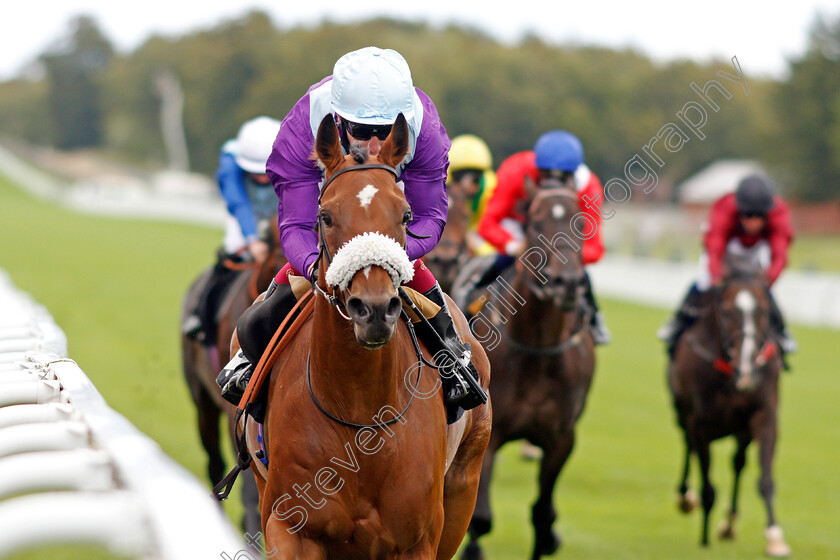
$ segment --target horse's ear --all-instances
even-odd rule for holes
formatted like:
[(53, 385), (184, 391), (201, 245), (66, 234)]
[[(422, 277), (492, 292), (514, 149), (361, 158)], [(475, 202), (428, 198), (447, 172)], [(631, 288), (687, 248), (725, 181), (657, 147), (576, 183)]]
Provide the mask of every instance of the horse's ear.
[(530, 201), (535, 197), (539, 190), (539, 188), (536, 183), (531, 177), (530, 175), (526, 174), (523, 179), (523, 183), (525, 195), (526, 200)]
[(319, 126), (315, 143), (315, 153), (322, 164), (327, 171), (332, 170), (344, 160), (339, 138), (339, 132), (334, 120), (332, 114), (327, 114), (322, 120)]
[(400, 113), (397, 118), (388, 137), (383, 144), (378, 155), (379, 160), (383, 163), (392, 167), (396, 167), (401, 164), (408, 152), (409, 138), (409, 130), (407, 122), (403, 114)]

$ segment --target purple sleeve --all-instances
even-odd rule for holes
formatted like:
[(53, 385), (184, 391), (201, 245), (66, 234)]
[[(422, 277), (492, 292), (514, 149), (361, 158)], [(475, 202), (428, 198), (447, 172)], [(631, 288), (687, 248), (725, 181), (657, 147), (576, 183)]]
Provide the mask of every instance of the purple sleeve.
[(316, 221), (318, 201), (318, 185), (322, 174), (312, 158), (314, 140), (309, 124), (309, 97), (307, 93), (293, 108), (283, 121), (267, 162), (266, 170), (278, 197), (278, 211), (280, 240), (285, 256), (296, 270), (308, 276), (308, 267), (317, 259), (317, 246), (318, 236), (314, 229)]
[(427, 240), (408, 237), (406, 250), (410, 259), (414, 260), (423, 256), (436, 246), (442, 234), (447, 215), (447, 196), (445, 187), (450, 140), (433, 103), (427, 95), (418, 89), (417, 92), (423, 104), (424, 113), (421, 130), (417, 138), (414, 157), (406, 166), (400, 178), (404, 182), (406, 198), (411, 207), (414, 218), (409, 224), (410, 230), (415, 234), (428, 236)]

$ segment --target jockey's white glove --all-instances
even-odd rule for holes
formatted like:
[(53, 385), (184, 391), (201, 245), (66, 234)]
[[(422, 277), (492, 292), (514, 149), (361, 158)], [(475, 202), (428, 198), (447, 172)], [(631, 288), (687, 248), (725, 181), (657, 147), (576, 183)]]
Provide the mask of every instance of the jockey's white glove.
[(249, 244), (248, 249), (255, 261), (260, 263), (266, 260), (269, 253), (269, 249), (268, 244), (261, 240), (255, 240)]
[(525, 244), (523, 240), (512, 239), (506, 243), (505, 247), (505, 253), (510, 256), (514, 257), (518, 257), (524, 252), (525, 248)]

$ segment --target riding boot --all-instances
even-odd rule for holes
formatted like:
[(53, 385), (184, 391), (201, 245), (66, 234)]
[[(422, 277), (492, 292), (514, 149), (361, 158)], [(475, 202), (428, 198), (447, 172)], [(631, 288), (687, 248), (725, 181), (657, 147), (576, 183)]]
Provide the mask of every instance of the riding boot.
[(437, 283), (423, 295), (440, 307), (440, 311), (433, 317), (428, 318), (428, 326), (423, 320), (415, 325), (418, 334), (429, 349), (434, 355), (440, 369), (444, 400), (447, 410), (447, 423), (455, 422), (463, 410), (469, 410), (486, 402), (486, 395), (478, 394), (465, 379), (465, 375), (471, 375), (477, 382), (479, 378), (477, 371), (471, 361), (470, 343), (461, 343), (457, 333), (440, 285)]
[(234, 404), (238, 404), (253, 374), (254, 366), (258, 362), (280, 324), (296, 303), (296, 299), (289, 284), (277, 284), (273, 279), (262, 302), (256, 302), (243, 313), (237, 324), (237, 335), (241, 348), (226, 366), (221, 371), (216, 380), (221, 389), (223, 398)]
[(782, 313), (770, 291), (768, 289), (768, 297), (770, 305), (769, 312), (770, 325), (776, 339), (783, 353), (788, 354), (795, 353), (798, 349), (798, 345), (787, 328)]
[(680, 337), (686, 329), (692, 325), (698, 317), (703, 298), (704, 293), (697, 288), (696, 284), (692, 284), (689, 290), (675, 315), (657, 332), (657, 337), (666, 343), (669, 354), (672, 354)]
[(590, 327), (595, 345), (604, 345), (611, 343), (611, 335), (607, 326), (603, 315), (600, 311), (594, 293), (588, 273), (584, 271), (585, 293), (585, 299), (592, 311), (590, 322)]
[(481, 288), (490, 284), (496, 280), (507, 268), (515, 262), (516, 258), (508, 255), (499, 254), (493, 263), (480, 277), (475, 284), (474, 289)]

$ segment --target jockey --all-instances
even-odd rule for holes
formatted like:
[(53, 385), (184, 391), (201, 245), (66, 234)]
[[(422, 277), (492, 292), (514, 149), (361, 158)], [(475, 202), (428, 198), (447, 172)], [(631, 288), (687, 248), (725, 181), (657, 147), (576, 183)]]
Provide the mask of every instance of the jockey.
[(488, 146), (481, 138), (471, 134), (464, 134), (453, 138), (449, 156), (449, 168), (447, 182), (449, 191), (456, 188), (465, 194), (470, 204), (470, 218), (467, 236), (467, 247), (473, 255), (482, 256), (495, 254), (496, 250), (478, 234), (478, 224), (497, 185), (497, 178), (492, 168), (492, 155)]
[[(603, 256), (604, 250), (600, 230), (601, 217), (599, 211), (603, 190), (600, 180), (584, 163), (583, 148), (578, 138), (567, 131), (555, 130), (542, 135), (535, 144), (534, 150), (516, 153), (502, 163), (497, 172), (498, 184), (478, 227), (479, 234), (496, 248), (500, 254), (496, 261), (467, 289), (478, 288), (491, 282), (526, 251), (523, 228), (525, 218), (517, 207), (526, 196), (525, 181), (527, 176), (538, 185), (545, 178), (569, 179), (574, 181), (581, 209), (591, 217), (596, 226), (595, 234), (583, 241), (582, 256), (584, 265), (595, 263)], [(607, 344), (611, 338), (595, 300), (588, 274), (585, 272), (587, 301), (594, 311), (592, 318), (592, 333), (596, 344)]]
[(337, 61), (332, 75), (312, 86), (284, 119), (267, 163), (267, 170), (279, 199), (279, 228), (281, 243), (290, 265), (280, 271), (266, 292), (264, 301), (255, 303), (242, 315), (237, 328), (242, 349), (216, 379), (228, 400), (236, 403), (246, 387), (253, 369), (282, 320), (296, 302), (288, 278), (289, 273), (311, 278), (318, 253), (318, 235), (315, 228), (322, 170), (311, 157), (318, 126), (325, 114), (333, 113), (345, 153), (357, 144), (376, 156), (400, 112), (406, 117), (409, 128), (409, 153), (397, 168), (398, 177), (412, 210), (411, 231), (425, 238), (408, 237), (405, 250), (414, 264), (414, 278), (406, 285), (423, 294), (440, 307), (440, 312), (428, 320), (438, 334), (429, 330), (424, 322), (418, 323), (416, 330), (432, 353), (445, 350), (457, 358), (456, 374), (442, 377), (444, 401), (450, 411), (473, 408), (482, 403), (462, 377), (469, 374), (478, 379), (469, 351), (459, 340), (442, 291), (435, 278), (420, 260), (440, 239), (447, 217), (446, 175), (450, 142), (432, 101), (425, 93), (413, 86), (410, 70), (404, 58), (396, 51), (368, 47), (346, 54)]
[(280, 127), (280, 121), (266, 116), (259, 116), (242, 124), (235, 139), (228, 140), (221, 149), (216, 177), (221, 194), (225, 201), (229, 215), (226, 222), (226, 230), (218, 261), (200, 296), (195, 309), (185, 320), (182, 329), (185, 334), (198, 337), (205, 327), (204, 322), (212, 311), (207, 309), (212, 292), (218, 292), (219, 288), (230, 275), (222, 262), (228, 259), (239, 261), (251, 259), (261, 264), (268, 256), (269, 247), (258, 233), (258, 223), (270, 220), (277, 212), (277, 199), (266, 173), (266, 161), (271, 151), (272, 144)]
[[(700, 258), (700, 270), (697, 280), (690, 288), (675, 316), (658, 331), (657, 336), (668, 344), (668, 351), (672, 352), (680, 336), (696, 319), (706, 292), (719, 282), (723, 273), (724, 258), (729, 255), (758, 264), (765, 272), (769, 287), (777, 280), (786, 265), (788, 249), (794, 237), (788, 207), (780, 197), (774, 196), (772, 185), (768, 178), (760, 175), (750, 175), (740, 181), (735, 192), (725, 195), (716, 201), (711, 208), (704, 238), (704, 250)], [(780, 311), (769, 290), (771, 324), (782, 351), (790, 354), (796, 350), (797, 345), (786, 328)]]

